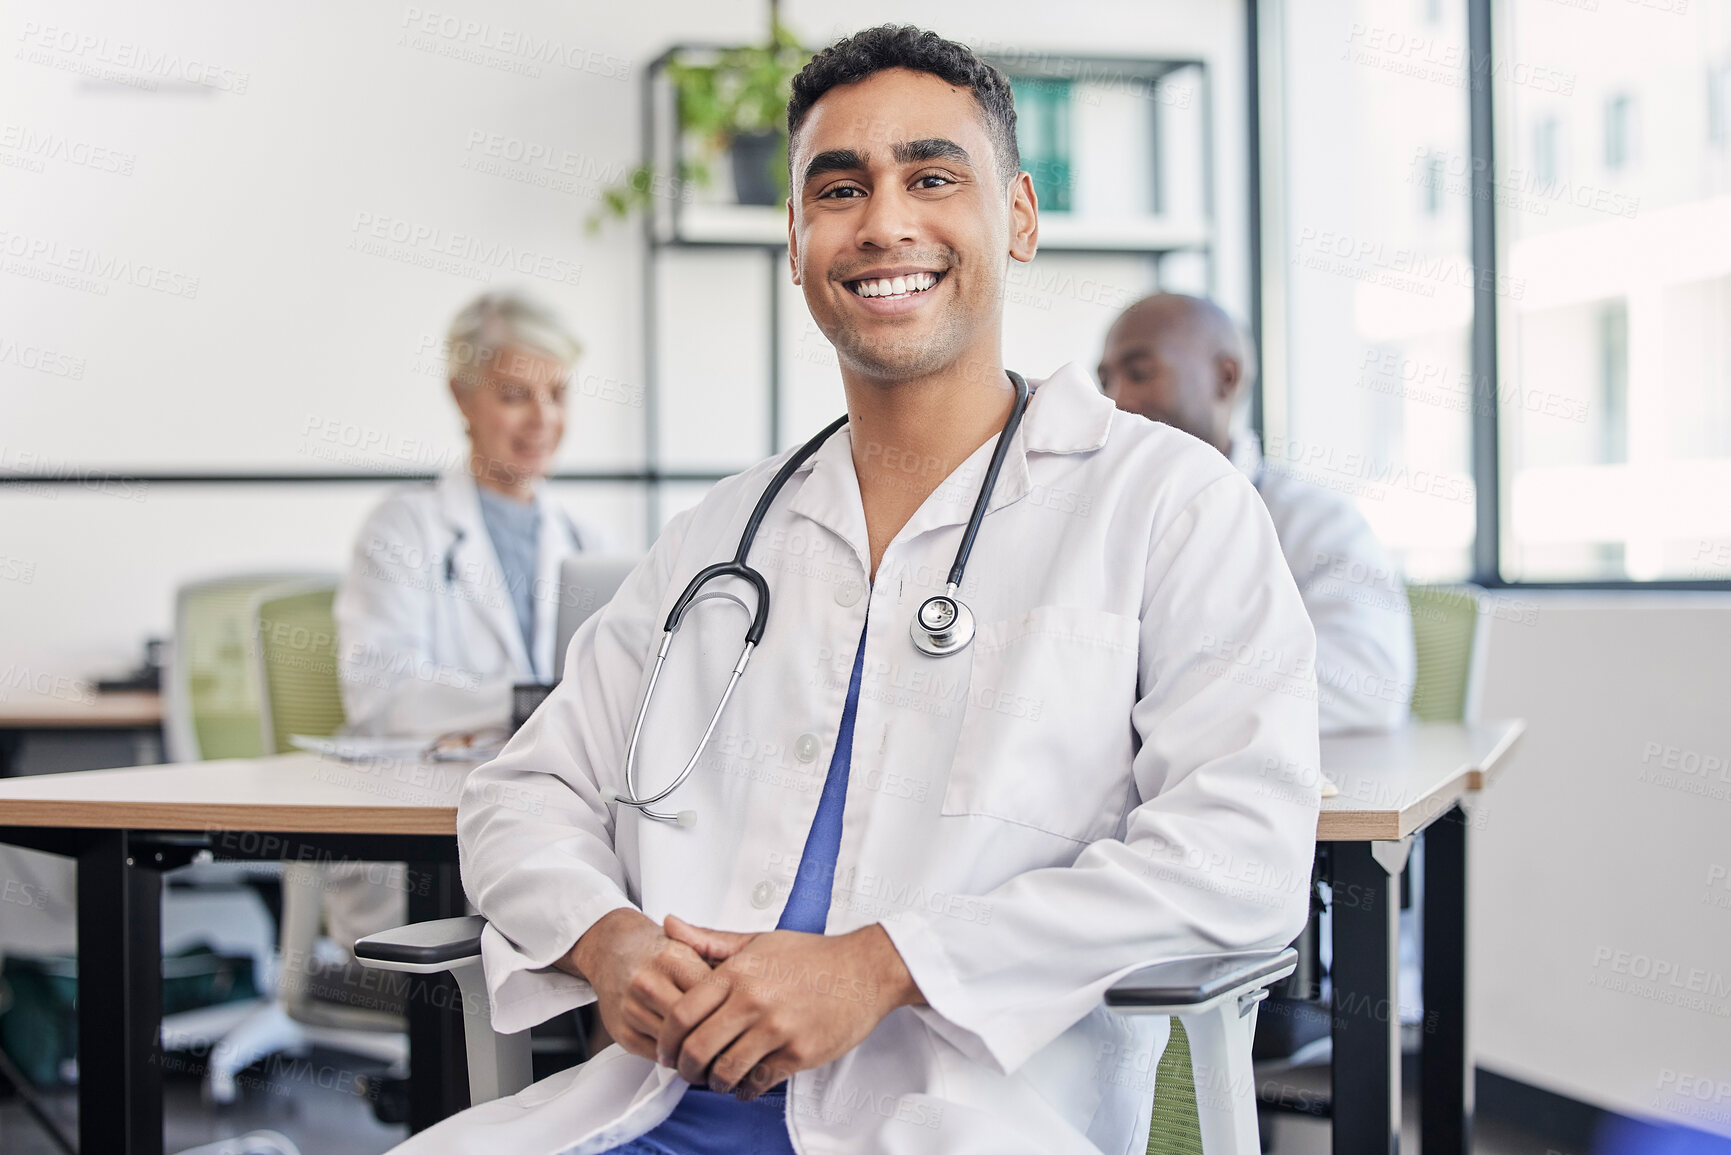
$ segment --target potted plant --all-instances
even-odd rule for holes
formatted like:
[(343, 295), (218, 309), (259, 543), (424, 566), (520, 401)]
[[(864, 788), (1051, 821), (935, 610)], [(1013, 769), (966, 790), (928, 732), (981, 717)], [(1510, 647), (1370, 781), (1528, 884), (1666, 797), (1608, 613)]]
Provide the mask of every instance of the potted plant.
[[(706, 53), (677, 54), (666, 64), (666, 72), (675, 89), (680, 141), (678, 148), (679, 184), (708, 185), (712, 179), (711, 165), (722, 154), (729, 154), (737, 203), (776, 206), (787, 197), (786, 107), (792, 78), (810, 57), (787, 28), (772, 14), (769, 43)], [(602, 190), (600, 208), (588, 221), (592, 232), (608, 217), (622, 219), (649, 206), (659, 179), (652, 165), (641, 165), (620, 182)]]

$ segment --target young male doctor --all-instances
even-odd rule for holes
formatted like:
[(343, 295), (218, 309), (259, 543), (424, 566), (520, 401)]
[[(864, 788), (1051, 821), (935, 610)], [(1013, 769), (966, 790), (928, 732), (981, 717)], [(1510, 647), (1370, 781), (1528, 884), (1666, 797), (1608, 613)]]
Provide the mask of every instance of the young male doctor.
[[(720, 483), (697, 508), (675, 519), (614, 600), (573, 638), (567, 679), (500, 757), (470, 777), (458, 818), (466, 889), (490, 923), (482, 943), (497, 1028), (510, 1032), (593, 999), (617, 1043), (586, 1064), (424, 1131), (401, 1151), (622, 1152), (1132, 1152), (1146, 1143), (1153, 1071), (1168, 1023), (1115, 1018), (1100, 1005), (1110, 983), (1152, 960), (1286, 945), (1304, 922), (1317, 799), (1292, 792), (1318, 758), (1312, 631), (1255, 489), (1212, 448), (1116, 408), (1072, 365), (1039, 382), (1012, 436), (956, 595), (978, 624), (972, 645), (935, 657), (916, 645), (915, 613), (944, 588), (1018, 394), (1000, 356), (1006, 262), (1034, 258), (1039, 222), (1030, 178), (1019, 170), (1009, 83), (964, 48), (911, 28), (869, 29), (818, 54), (795, 81), (790, 107), (790, 265), (815, 321), (838, 350), (850, 420), (794, 471), (763, 517), (747, 560), (765, 576), (772, 602), (761, 641), (707, 744), (700, 741), (737, 662), (750, 615), (723, 597), (696, 603), (674, 639), (639, 735), (634, 785), (624, 768), (669, 611), (698, 570), (730, 559), (781, 458)], [(655, 808), (692, 813), (688, 824), (657, 820), (625, 802), (664, 790), (701, 747), (693, 773)], [(756, 606), (753, 588), (730, 578), (710, 586)]]

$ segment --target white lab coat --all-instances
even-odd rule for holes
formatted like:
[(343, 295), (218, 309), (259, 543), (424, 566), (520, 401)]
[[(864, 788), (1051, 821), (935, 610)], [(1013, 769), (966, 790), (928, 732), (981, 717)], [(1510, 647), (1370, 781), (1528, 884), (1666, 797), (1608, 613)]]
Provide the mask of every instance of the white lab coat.
[[(564, 683), (500, 756), (469, 777), (458, 818), (465, 888), (489, 923), (482, 945), (497, 1029), (510, 1033), (594, 998), (589, 984), (549, 968), (600, 915), (625, 906), (741, 932), (772, 930), (788, 895), (833, 750), (861, 628), (866, 651), (828, 934), (882, 922), (930, 1006), (893, 1010), (852, 1053), (790, 1079), (787, 1121), (799, 1152), (1114, 1152), (1142, 1150), (1166, 1019), (1119, 1019), (1100, 1006), (1107, 986), (1150, 960), (1285, 946), (1305, 922), (1318, 797), (1312, 630), (1256, 492), (1219, 454), (1183, 434), (1116, 410), (1073, 365), (1039, 386), (1005, 462), (961, 590), (979, 622), (977, 641), (958, 655), (931, 659), (913, 648), (908, 629), (917, 604), (942, 588), (995, 441), (985, 444), (926, 500), (884, 553), (875, 584), (866, 584), (868, 540), (847, 430), (835, 435), (791, 479), (765, 519), (750, 557), (773, 591), (767, 632), (701, 763), (667, 805), (696, 810), (696, 825), (682, 829), (602, 801), (602, 789), (621, 787), (627, 738), (667, 611), (697, 569), (729, 556), (776, 460), (719, 483), (696, 509), (677, 517), (611, 603), (576, 633)], [(402, 1145), (401, 1152), (599, 1152), (654, 1128), (686, 1088), (674, 1072), (613, 1046), (585, 1065), (453, 1118)], [(718, 600), (694, 609), (676, 640), (643, 735), (639, 789), (656, 790), (685, 762), (738, 655), (746, 617)]]
[(1264, 462), (1256, 434), (1244, 430), (1233, 437), (1231, 461), (1255, 483), (1262, 497), (1316, 633), (1319, 726), (1322, 734), (1395, 728), (1407, 723), (1415, 673), (1415, 652), (1410, 610), (1400, 568), (1391, 560), (1363, 515), (1346, 495), (1308, 483)]
[[(339, 675), (350, 734), (430, 738), (441, 733), (508, 724), (513, 683), (552, 680), (561, 561), (597, 541), (596, 532), (579, 528), (543, 494), (534, 595), (534, 654), (528, 654), (498, 557), (482, 517), (476, 482), (466, 471), (448, 473), (436, 482), (407, 484), (392, 491), (369, 516), (355, 542), (353, 557), (333, 605), (339, 636)], [(357, 938), (405, 923), (407, 911), (401, 864), (390, 864), (386, 877), (364, 864), (335, 864), (325, 867), (319, 886), (327, 935), (348, 950)]]
[(527, 652), (497, 555), (482, 518), (476, 482), (467, 472), (451, 472), (433, 484), (417, 483), (396, 488), (370, 515), (361, 531), (334, 606), (340, 640), (342, 691), (350, 732), (363, 735), (424, 736), (509, 722), (513, 683), (553, 680), (560, 565), (569, 554), (594, 545), (597, 533), (577, 526), (544, 496), (534, 594), (534, 653)]

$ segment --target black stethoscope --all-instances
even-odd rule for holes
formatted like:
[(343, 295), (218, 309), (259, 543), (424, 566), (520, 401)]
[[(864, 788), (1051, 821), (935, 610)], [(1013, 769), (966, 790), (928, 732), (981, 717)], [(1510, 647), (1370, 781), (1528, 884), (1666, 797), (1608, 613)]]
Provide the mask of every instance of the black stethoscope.
[[(844, 414), (803, 445), (776, 473), (752, 510), (732, 560), (707, 566), (694, 576), (670, 611), (652, 671), (631, 734), (624, 774), (626, 793), (604, 788), (603, 800), (633, 807), (648, 817), (687, 826), (695, 822), (695, 811), (662, 812), (650, 808), (684, 784), (704, 751), (766, 627), (770, 593), (764, 576), (746, 561), (763, 517), (786, 482), (849, 419)], [(757, 604), (746, 632), (744, 646), (720, 700), (691, 758), (668, 786), (646, 798), (639, 795), (635, 779), (639, 740), (658, 679), (684, 615), (694, 604), (707, 598), (724, 598), (746, 608), (743, 600), (723, 590), (704, 592), (703, 586), (721, 577), (737, 577), (754, 587)], [(1013, 371), (1006, 371), (1016, 391), (1016, 400), (1002, 430), (947, 579), (945, 592), (929, 597), (919, 606), (910, 628), (914, 646), (928, 656), (941, 657), (960, 652), (974, 639), (974, 616), (957, 595), (965, 567), (1014, 434), (1028, 404), (1030, 390), (1024, 379)]]

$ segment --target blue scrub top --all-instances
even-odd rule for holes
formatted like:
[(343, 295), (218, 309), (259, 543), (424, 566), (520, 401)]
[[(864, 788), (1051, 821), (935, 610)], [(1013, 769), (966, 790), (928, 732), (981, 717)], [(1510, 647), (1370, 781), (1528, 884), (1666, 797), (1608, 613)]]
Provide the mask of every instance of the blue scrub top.
[(536, 573), (542, 511), (539, 500), (524, 502), (494, 492), (477, 483), (482, 519), (499, 561), (532, 672), (535, 664), (534, 654), (535, 612), (533, 589)]
[[(785, 1084), (747, 1103), (698, 1085), (689, 1088), (666, 1121), (637, 1139), (611, 1150), (616, 1155), (795, 1155), (785, 1123)], [(819, 934), (825, 931), (839, 849), (858, 702), (861, 689), (865, 635), (862, 630), (832, 759), (792, 887), (777, 928)]]

